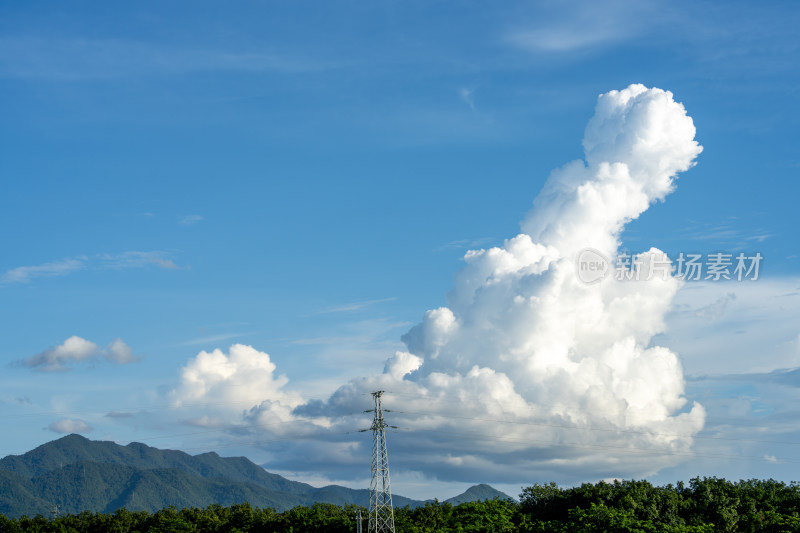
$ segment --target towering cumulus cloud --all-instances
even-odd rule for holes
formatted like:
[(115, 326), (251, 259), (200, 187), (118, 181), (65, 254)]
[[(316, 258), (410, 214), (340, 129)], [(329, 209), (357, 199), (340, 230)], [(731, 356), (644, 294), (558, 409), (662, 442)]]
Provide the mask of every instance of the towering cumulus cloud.
[[(364, 421), (349, 415), (363, 416), (371, 390), (388, 390), (384, 405), (392, 410), (389, 420), (400, 429), (390, 437), (393, 472), (419, 472), (446, 480), (518, 483), (554, 479), (564, 482), (606, 477), (646, 476), (685, 457), (704, 422), (704, 408), (685, 399), (683, 373), (678, 355), (650, 341), (664, 329), (664, 317), (681, 282), (671, 275), (668, 262), (659, 258), (660, 275), (608, 275), (588, 282), (577, 274), (576, 261), (587, 248), (597, 258), (615, 258), (624, 226), (673, 190), (675, 175), (690, 168), (700, 151), (691, 119), (670, 92), (633, 85), (600, 96), (584, 137), (585, 160), (574, 161), (553, 172), (521, 223), (521, 233), (498, 247), (467, 252), (445, 306), (425, 312), (423, 320), (402, 337), (408, 349), (391, 356), (381, 374), (350, 380), (325, 401), (303, 401), (285, 390), (287, 379), (276, 376), (268, 355), (244, 346), (232, 346), (229, 358), (220, 352), (202, 353), (184, 369), (182, 387), (175, 391), (176, 397), (194, 400), (214, 398), (214, 391), (232, 383), (255, 384), (242, 399), (241, 423), (232, 421), (237, 431), (269, 432), (282, 439), (269, 443), (270, 464), (288, 471), (317, 470), (340, 479), (364, 474), (355, 468), (368, 454), (369, 439), (353, 431)], [(661, 253), (655, 247), (639, 255), (639, 273), (656, 265)]]
[[(393, 460), (399, 467), (431, 473), (446, 479), (487, 479), (517, 481), (522, 473), (568, 480), (570, 470), (580, 477), (646, 475), (680, 460), (705, 422), (703, 407), (685, 400), (683, 374), (678, 355), (650, 342), (664, 327), (664, 316), (680, 284), (666, 269), (663, 274), (623, 280), (611, 275), (589, 285), (576, 276), (576, 254), (587, 248), (615, 258), (623, 226), (673, 190), (676, 174), (689, 169), (702, 149), (694, 140), (694, 123), (670, 92), (633, 85), (601, 95), (584, 136), (585, 160), (574, 161), (554, 171), (521, 224), (521, 233), (495, 248), (469, 251), (444, 307), (425, 312), (424, 319), (402, 338), (408, 349), (390, 358), (382, 375), (352, 381), (337, 391), (329, 401), (299, 407), (297, 413), (334, 416), (364, 404), (363, 392), (381, 387), (394, 392), (399, 411), (392, 414), (393, 423), (410, 430), (393, 435)], [(654, 248), (641, 255), (642, 269), (661, 253)]]

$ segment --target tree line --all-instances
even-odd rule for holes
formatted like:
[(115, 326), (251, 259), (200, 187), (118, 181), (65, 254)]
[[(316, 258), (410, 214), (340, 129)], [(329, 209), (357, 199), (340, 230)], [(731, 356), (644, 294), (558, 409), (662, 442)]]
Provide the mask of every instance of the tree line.
[[(406, 507), (394, 509), (397, 533), (533, 532), (578, 533), (588, 532), (687, 533), (723, 532), (800, 532), (800, 485), (772, 480), (745, 480), (734, 482), (712, 477), (691, 479), (688, 484), (654, 486), (646, 481), (625, 481), (586, 483), (576, 487), (560, 488), (555, 483), (534, 485), (523, 488), (519, 502), (499, 499), (455, 505), (435, 501), (416, 508)], [(320, 503), (309, 506), (300, 506), (283, 512), (259, 508), (244, 503), (229, 506), (213, 505), (203, 508), (166, 508), (154, 513), (121, 509), (112, 514), (89, 512), (48, 518), (41, 516), (10, 519), (0, 515), (0, 532), (63, 532), (67, 533), (190, 532), (230, 533), (249, 532), (300, 533), (343, 533), (356, 531), (356, 513), (361, 510), (366, 531), (367, 510), (353, 505), (340, 506)]]

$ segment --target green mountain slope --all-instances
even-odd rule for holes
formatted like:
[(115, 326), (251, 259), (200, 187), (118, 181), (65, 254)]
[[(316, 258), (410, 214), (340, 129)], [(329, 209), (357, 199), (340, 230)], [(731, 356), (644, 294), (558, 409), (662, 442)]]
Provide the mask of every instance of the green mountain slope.
[(36, 490), (32, 483), (23, 477), (13, 472), (7, 472), (0, 469), (0, 513), (9, 516), (18, 516), (22, 514), (34, 515), (37, 514), (46, 514), (48, 503), (35, 494)]
[[(309, 505), (320, 502), (338, 505), (353, 504), (369, 506), (369, 491), (353, 489), (334, 485), (318, 488), (270, 473), (243, 457), (224, 458), (212, 452), (193, 456), (180, 451), (157, 449), (137, 442), (124, 446), (105, 441), (92, 441), (78, 435), (70, 435), (40, 446), (26, 454), (0, 459), (0, 513), (12, 517), (41, 514), (47, 516), (56, 504), (62, 513), (78, 513), (85, 510), (110, 513), (119, 508), (153, 511), (169, 506), (182, 507), (203, 507), (216, 503), (226, 506), (247, 501), (257, 507), (285, 510), (300, 505)], [(469, 501), (505, 495), (485, 485), (473, 487), (463, 494), (447, 501)], [(394, 494), (394, 506), (419, 506), (425, 503)]]
[(244, 457), (223, 458), (213, 452), (192, 456), (180, 451), (158, 449), (139, 443), (132, 443), (124, 446), (108, 441), (92, 441), (81, 436), (73, 434), (45, 444), (20, 456), (8, 456), (0, 460), (0, 470), (12, 471), (26, 478), (32, 478), (68, 465), (80, 462), (91, 462), (105, 464), (118, 464), (140, 469), (178, 469), (190, 475), (206, 478), (218, 478), (241, 482), (251, 482), (276, 491), (288, 492), (294, 494), (307, 494), (315, 489), (310, 485), (289, 480), (278, 475), (267, 472)]

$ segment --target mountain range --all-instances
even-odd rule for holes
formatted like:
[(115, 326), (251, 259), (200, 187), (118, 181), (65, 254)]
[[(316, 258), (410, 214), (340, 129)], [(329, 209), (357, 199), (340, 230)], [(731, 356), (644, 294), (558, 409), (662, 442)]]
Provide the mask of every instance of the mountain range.
[[(203, 507), (215, 503), (225, 506), (246, 501), (257, 507), (270, 507), (281, 511), (297, 506), (321, 502), (339, 505), (354, 504), (368, 507), (370, 491), (333, 485), (318, 488), (271, 473), (244, 457), (222, 457), (213, 451), (193, 456), (181, 451), (159, 449), (135, 442), (124, 446), (108, 441), (93, 441), (74, 433), (42, 445), (22, 455), (10, 455), (0, 460), (0, 512), (8, 517), (48, 515), (57, 504), (60, 513), (78, 513), (85, 510), (110, 513), (121, 507), (152, 512), (165, 507)], [(510, 497), (488, 485), (475, 485), (465, 492), (446, 501), (455, 505), (463, 502)], [(424, 505), (424, 501), (393, 495), (393, 504), (399, 507)]]

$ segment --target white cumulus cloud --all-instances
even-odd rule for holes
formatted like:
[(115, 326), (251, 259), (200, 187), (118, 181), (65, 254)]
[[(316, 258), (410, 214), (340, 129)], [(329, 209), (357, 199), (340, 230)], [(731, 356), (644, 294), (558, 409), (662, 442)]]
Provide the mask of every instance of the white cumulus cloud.
[(289, 379), (282, 375), (275, 375), (276, 366), (271, 360), (269, 355), (246, 345), (233, 344), (227, 354), (218, 349), (209, 352), (201, 351), (185, 365), (181, 372), (181, 384), (170, 393), (173, 405), (179, 408), (202, 404), (204, 415), (191, 420), (192, 424), (207, 426), (234, 424), (246, 418), (257, 419), (270, 416), (287, 421), (292, 419), (291, 410), (301, 402), (299, 396), (283, 390)]

